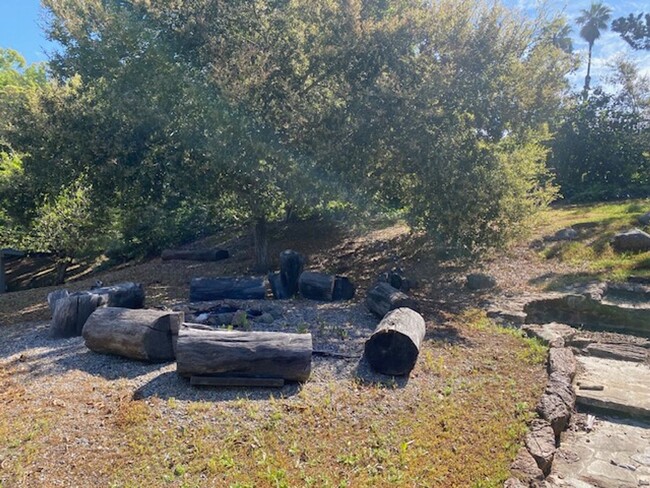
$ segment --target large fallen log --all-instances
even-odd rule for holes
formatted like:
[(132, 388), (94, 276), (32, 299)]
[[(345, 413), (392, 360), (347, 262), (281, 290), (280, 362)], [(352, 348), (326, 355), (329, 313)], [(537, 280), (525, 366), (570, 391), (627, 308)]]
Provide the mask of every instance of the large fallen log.
[(194, 328), (185, 326), (180, 329), (176, 348), (177, 370), (180, 375), (188, 377), (193, 376), (212, 376), (258, 378), (274, 378), (302, 382), (308, 380), (311, 370), (312, 344), (311, 334), (296, 334), (273, 332), (242, 332), (238, 331), (204, 330)]
[(163, 261), (172, 260), (212, 261), (217, 261), (229, 258), (229, 251), (221, 249), (207, 249), (185, 250), (177, 250), (167, 249), (162, 252), (161, 257)]
[(118, 355), (133, 359), (152, 362), (159, 362), (174, 360), (174, 353), (172, 341), (172, 329), (177, 328), (182, 324), (184, 317), (183, 312), (171, 312), (151, 310), (139, 310), (108, 307), (98, 309), (89, 317), (83, 328), (83, 336), (86, 346), (91, 350), (98, 353)]
[(366, 305), (371, 312), (382, 319), (389, 311), (399, 308), (409, 308), (417, 311), (418, 309), (416, 301), (404, 293), (385, 282), (380, 282), (368, 291), (366, 299)]
[(105, 296), (106, 306), (111, 307), (116, 307), (134, 309), (139, 309), (144, 307), (145, 297), (145, 292), (142, 285), (138, 283), (127, 282), (117, 284), (93, 289), (90, 292), (94, 294)]
[(354, 297), (355, 290), (353, 285), (347, 277), (330, 275), (322, 273), (306, 271), (300, 275), (299, 282), (299, 288), (301, 296), (308, 299), (323, 301), (329, 301), (348, 300)]
[(425, 335), (425, 322), (421, 315), (409, 308), (398, 308), (387, 313), (365, 344), (365, 355), (371, 367), (379, 373), (390, 375), (407, 375), (413, 368), (417, 360), (421, 344)]
[(266, 295), (266, 289), (264, 285), (264, 279), (256, 277), (217, 277), (213, 278), (203, 277), (192, 279), (190, 285), (190, 300), (194, 302), (227, 299), (264, 299)]
[(85, 323), (88, 318), (97, 308), (105, 305), (107, 297), (89, 292), (81, 292), (70, 295), (60, 297), (54, 302), (54, 310), (52, 320), (50, 327), (50, 333), (53, 337), (62, 338), (80, 336)]

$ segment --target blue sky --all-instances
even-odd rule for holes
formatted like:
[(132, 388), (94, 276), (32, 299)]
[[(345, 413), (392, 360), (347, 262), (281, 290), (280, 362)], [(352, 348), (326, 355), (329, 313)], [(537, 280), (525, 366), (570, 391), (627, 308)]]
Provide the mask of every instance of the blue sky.
[[(0, 0), (0, 47), (17, 49), (30, 63), (47, 60), (46, 52), (54, 46), (46, 40), (41, 27), (44, 21), (43, 13), (38, 0)], [(595, 44), (592, 71), (592, 86), (598, 84), (606, 73), (608, 64), (612, 63), (617, 56), (624, 54), (635, 60), (643, 73), (650, 75), (650, 51), (635, 52), (615, 33), (608, 31)], [(586, 61), (572, 77), (572, 83), (578, 87), (582, 85), (586, 68), (587, 44), (578, 37), (578, 28), (573, 24), (581, 9), (589, 8), (590, 0), (569, 1), (565, 0), (547, 0), (547, 9), (551, 11), (563, 11), (573, 25), (574, 49)], [(650, 6), (647, 1), (631, 0), (603, 0), (612, 9), (614, 18), (644, 11), (650, 11)], [(536, 0), (504, 0), (506, 5), (517, 8), (532, 16), (540, 2)]]

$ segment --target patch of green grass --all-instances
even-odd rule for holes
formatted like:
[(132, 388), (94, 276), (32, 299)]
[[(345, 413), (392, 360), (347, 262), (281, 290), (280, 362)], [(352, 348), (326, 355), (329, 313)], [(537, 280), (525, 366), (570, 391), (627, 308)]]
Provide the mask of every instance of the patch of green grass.
[(576, 279), (580, 282), (595, 280), (609, 280), (622, 281), (632, 274), (650, 276), (650, 252), (642, 253), (615, 253), (609, 243), (617, 232), (628, 230), (633, 227), (639, 227), (637, 217), (650, 209), (650, 200), (635, 200), (633, 201), (561, 207), (549, 210), (545, 214), (544, 230), (547, 235), (563, 227), (572, 227), (579, 232), (578, 240), (571, 242), (559, 242), (550, 244), (539, 254), (546, 259), (556, 259), (561, 262), (585, 269), (582, 279), (572, 274), (565, 279), (557, 277), (547, 283), (547, 289), (558, 289)]

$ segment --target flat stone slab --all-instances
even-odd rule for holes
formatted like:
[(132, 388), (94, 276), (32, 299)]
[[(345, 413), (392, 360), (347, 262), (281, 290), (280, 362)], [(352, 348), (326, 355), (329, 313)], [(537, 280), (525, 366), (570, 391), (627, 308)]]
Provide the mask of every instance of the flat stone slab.
[[(600, 409), (640, 418), (650, 418), (650, 368), (647, 364), (585, 356), (577, 356), (580, 372), (576, 378), (576, 404), (581, 407)], [(602, 387), (602, 390), (590, 389), (593, 387)]]
[(564, 434), (561, 447), (556, 451), (552, 471), (547, 480), (548, 486), (560, 488), (636, 488), (642, 486), (650, 486), (644, 483), (650, 482), (650, 423), (638, 422), (607, 417), (597, 419), (591, 432), (581, 431), (569, 431)]

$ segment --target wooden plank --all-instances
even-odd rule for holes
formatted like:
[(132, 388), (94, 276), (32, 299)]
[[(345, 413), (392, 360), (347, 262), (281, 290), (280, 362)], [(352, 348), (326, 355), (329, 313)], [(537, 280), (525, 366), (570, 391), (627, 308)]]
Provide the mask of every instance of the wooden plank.
[(193, 386), (206, 386), (229, 387), (269, 387), (276, 388), (283, 387), (285, 383), (284, 379), (280, 378), (239, 377), (235, 376), (190, 376), (190, 384)]

